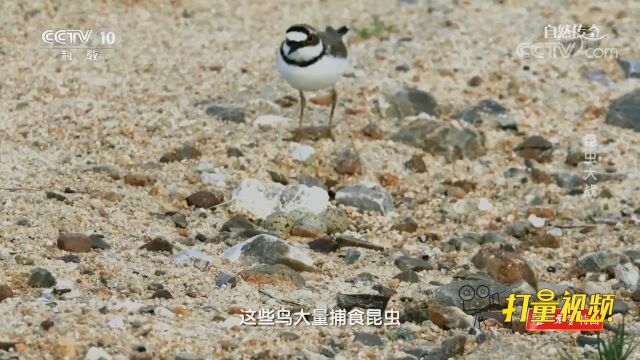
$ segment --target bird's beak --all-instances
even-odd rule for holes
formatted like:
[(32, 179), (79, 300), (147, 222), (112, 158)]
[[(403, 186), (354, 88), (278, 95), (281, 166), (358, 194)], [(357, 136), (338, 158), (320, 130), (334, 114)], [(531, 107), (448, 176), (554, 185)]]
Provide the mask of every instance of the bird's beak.
[(300, 47), (301, 47), (301, 44), (296, 42), (287, 42), (288, 48), (289, 46), (289, 50), (287, 54), (288, 55), (289, 55), (294, 52)]

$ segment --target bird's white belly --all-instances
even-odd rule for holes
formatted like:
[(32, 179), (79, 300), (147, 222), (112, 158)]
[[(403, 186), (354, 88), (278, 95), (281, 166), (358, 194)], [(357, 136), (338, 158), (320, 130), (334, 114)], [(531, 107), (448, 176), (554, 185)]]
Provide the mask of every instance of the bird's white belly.
[(332, 87), (345, 70), (348, 64), (348, 60), (344, 58), (333, 57), (326, 55), (312, 65), (305, 67), (300, 67), (288, 64), (282, 58), (279, 50), (277, 54), (276, 67), (280, 73), (290, 85), (297, 89), (305, 91), (316, 91)]

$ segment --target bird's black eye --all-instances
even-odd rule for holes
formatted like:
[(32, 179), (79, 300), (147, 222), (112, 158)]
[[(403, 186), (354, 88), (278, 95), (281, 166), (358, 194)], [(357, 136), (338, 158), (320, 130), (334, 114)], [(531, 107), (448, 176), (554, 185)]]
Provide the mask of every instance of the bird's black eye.
[(314, 34), (310, 34), (305, 41), (306, 44), (313, 44), (311, 43), (315, 42), (315, 40), (316, 36)]

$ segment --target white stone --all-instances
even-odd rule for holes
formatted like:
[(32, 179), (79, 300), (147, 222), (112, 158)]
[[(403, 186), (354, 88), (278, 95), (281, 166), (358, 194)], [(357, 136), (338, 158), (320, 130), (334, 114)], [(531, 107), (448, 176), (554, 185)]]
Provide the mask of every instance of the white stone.
[(636, 289), (639, 284), (640, 280), (640, 273), (637, 267), (631, 262), (628, 262), (624, 264), (619, 264), (614, 267), (615, 276), (624, 286), (632, 291)]
[(201, 161), (197, 164), (196, 169), (196, 171), (201, 172), (216, 172), (217, 168), (214, 164), (210, 162), (205, 160), (206, 161)]
[(311, 146), (303, 144), (293, 142), (289, 144), (289, 151), (293, 159), (297, 161), (304, 162), (311, 158), (315, 153), (315, 149)]
[(538, 217), (533, 214), (531, 214), (528, 218), (528, 222), (533, 226), (537, 228), (541, 228), (545, 226), (546, 219)]
[(141, 308), (145, 305), (144, 304), (136, 302), (129, 300), (125, 300), (115, 304), (113, 308), (116, 310), (126, 309), (128, 313), (133, 313), (138, 312), (140, 308)]
[(87, 352), (85, 355), (84, 360), (110, 360), (114, 359), (103, 349), (98, 347), (91, 347)]
[(313, 213), (318, 214), (325, 210), (329, 204), (329, 198), (328, 194), (325, 190), (318, 187), (309, 187), (305, 185), (291, 185), (287, 186), (277, 183), (263, 183), (255, 179), (245, 179), (234, 191), (232, 195), (232, 199), (237, 206), (251, 213), (256, 217), (260, 219), (264, 219), (270, 214), (276, 211), (287, 212), (298, 209), (305, 210)]
[(191, 260), (198, 260), (211, 263), (213, 262), (213, 258), (211, 256), (207, 255), (200, 251), (190, 249), (185, 251), (180, 252), (172, 256), (173, 261), (177, 263), (182, 263)]
[(160, 306), (154, 309), (154, 312), (155, 316), (171, 318), (175, 317), (175, 314), (170, 310), (164, 307)]
[(273, 115), (260, 115), (254, 122), (254, 126), (261, 127), (276, 127), (290, 122), (290, 119), (281, 116)]
[(226, 177), (224, 174), (207, 172), (203, 172), (200, 174), (200, 178), (202, 182), (202, 183), (206, 185), (221, 186), (221, 187), (226, 185)]
[(554, 236), (559, 237), (563, 235), (562, 229), (555, 227), (553, 227), (547, 231), (547, 233)]
[(491, 211), (493, 208), (493, 206), (489, 199), (485, 198), (480, 198), (479, 201), (478, 205), (478, 209), (482, 211)]
[(125, 327), (124, 318), (121, 316), (116, 316), (109, 321), (107, 325), (110, 329), (118, 330), (126, 328)]
[(222, 327), (225, 328), (231, 328), (235, 326), (240, 326), (243, 324), (243, 320), (241, 317), (235, 316), (230, 316), (223, 322)]

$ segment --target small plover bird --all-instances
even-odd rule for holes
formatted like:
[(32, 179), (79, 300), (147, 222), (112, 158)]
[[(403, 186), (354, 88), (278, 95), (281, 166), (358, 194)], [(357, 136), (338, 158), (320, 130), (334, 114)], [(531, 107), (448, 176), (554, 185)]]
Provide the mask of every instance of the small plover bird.
[(348, 63), (346, 47), (342, 39), (349, 29), (343, 25), (338, 30), (328, 26), (324, 32), (316, 31), (312, 26), (305, 24), (298, 24), (288, 28), (286, 32), (286, 38), (282, 43), (277, 53), (276, 66), (279, 72), (290, 85), (299, 91), (300, 99), (300, 109), (299, 128), (301, 128), (306, 100), (303, 91), (316, 91), (331, 88), (331, 110), (329, 119), (328, 132), (331, 136), (332, 121), (337, 101), (337, 95), (335, 84), (347, 67)]

